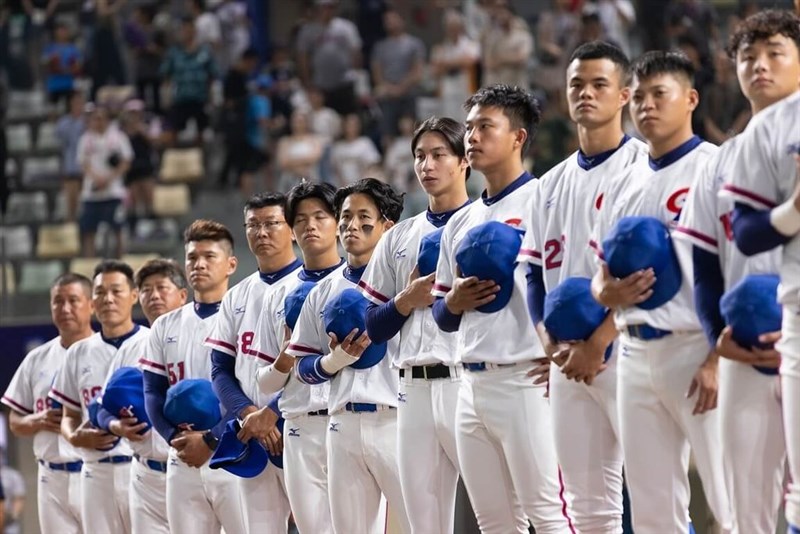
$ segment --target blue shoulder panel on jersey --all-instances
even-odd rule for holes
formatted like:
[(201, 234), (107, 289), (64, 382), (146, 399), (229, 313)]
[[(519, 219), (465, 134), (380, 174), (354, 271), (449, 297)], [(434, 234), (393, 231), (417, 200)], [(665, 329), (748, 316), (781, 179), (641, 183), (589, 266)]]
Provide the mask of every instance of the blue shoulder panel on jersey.
[(529, 264), (529, 269), (526, 276), (527, 282), (527, 303), (529, 312), (534, 326), (543, 321), (544, 315), (544, 305), (546, 293), (543, 276), (543, 270), (541, 266), (537, 265)]
[(366, 314), (366, 328), (370, 338), (373, 343), (384, 343), (399, 333), (403, 326), (410, 316), (403, 315), (398, 311), (393, 299), (380, 305), (369, 302)]
[(724, 291), (724, 280), (718, 256), (699, 247), (693, 245), (692, 250), (694, 277), (693, 291), (695, 302), (695, 309), (710, 346), (714, 347), (725, 325), (720, 309), (719, 303)]
[(255, 405), (243, 391), (239, 382), (235, 374), (235, 359), (230, 355), (214, 349), (211, 352), (212, 371), (211, 372), (213, 389), (225, 409), (230, 412), (236, 415), (240, 414), (243, 409)]
[(326, 372), (322, 367), (320, 363), (323, 356), (309, 356), (305, 357), (302, 357), (297, 364), (298, 376), (301, 381), (307, 384), (313, 385), (323, 383), (328, 381), (334, 376)]
[(732, 219), (732, 226), (735, 242), (740, 251), (747, 256), (752, 256), (775, 248), (788, 242), (791, 238), (780, 233), (771, 224), (769, 210), (757, 210), (748, 205), (736, 202)]
[(169, 443), (179, 430), (170, 423), (164, 415), (163, 409), (169, 384), (168, 377), (145, 370), (143, 375), (145, 398), (145, 406), (148, 417), (156, 431)]
[(460, 315), (453, 314), (447, 307), (443, 297), (438, 297), (434, 303), (432, 309), (433, 317), (440, 329), (446, 332), (456, 332), (459, 328), (462, 316)]

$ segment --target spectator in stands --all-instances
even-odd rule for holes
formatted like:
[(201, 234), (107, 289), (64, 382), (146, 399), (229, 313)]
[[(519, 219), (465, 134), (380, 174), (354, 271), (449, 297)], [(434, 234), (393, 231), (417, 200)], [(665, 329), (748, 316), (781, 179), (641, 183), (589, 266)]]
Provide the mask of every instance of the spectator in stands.
[(309, 118), (311, 130), (325, 138), (327, 143), (331, 143), (340, 136), (342, 129), (342, 117), (332, 109), (325, 106), (324, 93), (316, 87), (312, 87), (307, 90), (307, 96), (310, 107)]
[(156, 170), (155, 163), (156, 153), (148, 132), (148, 127), (144, 119), (145, 106), (143, 101), (136, 99), (125, 103), (121, 119), (122, 130), (128, 137), (132, 149), (133, 155), (129, 168), (126, 173), (124, 182), (129, 192), (129, 201), (127, 209), (127, 217), (130, 235), (136, 235), (137, 222), (140, 218), (149, 219), (153, 217), (153, 200), (156, 178)]
[(310, 131), (309, 117), (307, 112), (302, 110), (294, 110), (290, 122), (290, 134), (280, 138), (277, 147), (277, 161), (281, 174), (278, 191), (287, 191), (299, 181), (305, 179), (314, 182), (319, 182), (319, 167), (323, 154), (325, 143), (324, 137)]
[(595, 11), (589, 10), (581, 14), (580, 24), (576, 46), (577, 47), (583, 44), (594, 41), (603, 41), (619, 47), (618, 43), (609, 37), (604, 28), (600, 19), (599, 14)]
[(194, 18), (197, 40), (199, 44), (208, 46), (214, 53), (221, 46), (221, 27), (220, 22), (215, 13), (207, 10), (205, 0), (189, 0), (189, 13)]
[(270, 157), (268, 142), (269, 123), (271, 116), (271, 107), (268, 92), (273, 82), (268, 75), (262, 74), (254, 81), (254, 89), (248, 99), (246, 118), (246, 128), (245, 151), (239, 169), (239, 182), (240, 190), (244, 198), (250, 198), (256, 191), (256, 176), (267, 174), (266, 180), (260, 185), (267, 190), (273, 190), (274, 185), (271, 178), (268, 174), (268, 165)]
[(160, 83), (159, 68), (164, 57), (165, 37), (154, 25), (156, 10), (155, 6), (147, 4), (137, 6), (130, 21), (125, 24), (124, 31), (125, 41), (131, 53), (132, 66), (138, 97), (145, 101), (149, 109), (157, 114), (161, 114)]
[(593, 12), (597, 13), (609, 41), (616, 43), (627, 54), (631, 54), (630, 41), (630, 31), (637, 20), (634, 6), (630, 0), (591, 0), (584, 7), (584, 12)]
[[(26, 46), (28, 49), (32, 64), (36, 64), (41, 57), (44, 44), (47, 39), (49, 34), (53, 32), (55, 19), (54, 18), (55, 11), (59, 4), (59, 0), (22, 0), (22, 5), (28, 17), (28, 37), (26, 40)], [(38, 80), (44, 79), (40, 69), (33, 69), (38, 73), (36, 77)]]
[(552, 0), (551, 7), (540, 14), (537, 25), (537, 46), (538, 64), (534, 84), (548, 92), (564, 91), (566, 79), (564, 75), (569, 57), (574, 49), (580, 22), (578, 14), (572, 10), (572, 0)]
[(499, 83), (528, 88), (529, 84), (528, 62), (533, 52), (533, 38), (527, 23), (521, 18), (515, 15), (509, 0), (496, 0), (491, 12), (492, 22), (485, 35), (482, 43), (483, 65), (483, 75), (482, 86)]
[(375, 88), (374, 93), (379, 105), (381, 113), (380, 123), (383, 146), (387, 147), (396, 135), (399, 118), (404, 115), (416, 116), (416, 100), (425, 62), (425, 47), (420, 39), (407, 33), (405, 29), (405, 22), (401, 14), (396, 9), (387, 9), (384, 13), (384, 25), (387, 37), (376, 44), (371, 57), (371, 70)]
[(404, 116), (399, 119), (398, 128), (400, 135), (391, 144), (386, 151), (384, 158), (384, 170), (390, 184), (397, 190), (403, 192), (408, 191), (410, 184), (416, 183), (413, 164), (413, 158), (409, 152), (410, 147), (415, 125), (415, 119), (411, 116)]
[(337, 181), (334, 185), (341, 187), (347, 185), (367, 176), (366, 170), (381, 162), (381, 156), (372, 140), (362, 134), (362, 126), (360, 117), (356, 114), (348, 114), (343, 121), (343, 135), (342, 139), (334, 143), (331, 150), (331, 164)]
[[(219, 127), (224, 140), (224, 155), (222, 168), (218, 181), (220, 188), (226, 188), (231, 171), (240, 168), (239, 164), (243, 159), (242, 151), (246, 141), (247, 113), (249, 95), (248, 90), (248, 81), (255, 71), (258, 63), (258, 52), (253, 48), (248, 48), (226, 73), (223, 82), (223, 101), (220, 119)], [(240, 175), (237, 171), (237, 180)]]
[(106, 109), (102, 107), (90, 107), (87, 128), (79, 141), (77, 159), (84, 172), (82, 192), (82, 211), (79, 222), (82, 242), (82, 254), (87, 257), (96, 257), (95, 236), (101, 222), (110, 226), (115, 235), (116, 245), (116, 257), (121, 257), (123, 252), (122, 229), (124, 215), (122, 211), (122, 201), (126, 194), (123, 177), (130, 167), (133, 152), (128, 138), (119, 128), (109, 128), (109, 117)]
[(197, 41), (194, 20), (185, 17), (180, 23), (179, 42), (169, 50), (161, 67), (161, 75), (172, 82), (172, 104), (167, 116), (168, 130), (167, 143), (172, 144), (175, 140), (175, 135), (186, 127), (189, 120), (194, 120), (197, 131), (196, 143), (200, 144), (203, 132), (208, 125), (208, 116), (205, 108), (209, 101), (210, 84), (219, 74), (210, 50)]
[(279, 137), (288, 133), (288, 129), (291, 116), (296, 104), (298, 89), (301, 84), (297, 76), (295, 65), (291, 58), (290, 51), (287, 47), (279, 44), (274, 45), (269, 71), (274, 83), (270, 94), (273, 112), (272, 131), (274, 136)]
[(43, 60), (47, 73), (45, 81), (46, 92), (51, 103), (56, 104), (61, 100), (68, 101), (75, 87), (75, 80), (82, 70), (82, 61), (81, 54), (77, 46), (73, 43), (70, 29), (64, 22), (57, 22), (53, 31), (53, 42), (46, 47), (43, 54)]
[(247, 15), (246, 3), (235, 0), (221, 0), (215, 11), (220, 23), (222, 38), (222, 48), (220, 56), (220, 72), (225, 72), (241, 55), (246, 50), (251, 46), (250, 39), (249, 21)]
[(83, 170), (77, 159), (79, 142), (85, 130), (85, 100), (83, 94), (79, 91), (73, 91), (69, 97), (68, 112), (56, 122), (56, 134), (61, 144), (62, 158), (62, 185), (66, 202), (66, 221), (75, 221), (78, 209), (78, 203), (83, 177)]
[(355, 25), (350, 21), (336, 16), (338, 0), (315, 0), (317, 18), (301, 27), (297, 39), (298, 66), (302, 82), (307, 87), (314, 85), (324, 92), (326, 105), (341, 114), (347, 114), (357, 110), (352, 70), (362, 68), (361, 38)]
[(674, 41), (680, 35), (688, 31), (694, 31), (700, 35), (705, 36), (707, 40), (706, 45), (718, 41), (717, 14), (710, 2), (695, 0), (672, 0), (666, 9), (665, 18), (666, 23), (665, 27), (667, 35)]
[(123, 61), (121, 52), (117, 17), (126, 0), (89, 0), (85, 3), (95, 6), (93, 11), (94, 17), (93, 31), (91, 34), (90, 49), (87, 53), (92, 80), (91, 99), (95, 99), (100, 88), (106, 85), (124, 85), (126, 81), (125, 63)]
[[(695, 70), (694, 81), (694, 87), (699, 95), (699, 103), (692, 115), (692, 128), (694, 133), (702, 138), (719, 144), (726, 139), (717, 126), (710, 123), (708, 115), (709, 110), (708, 91), (713, 84), (715, 78), (714, 63), (709, 51), (705, 44), (705, 39), (696, 34), (694, 29), (681, 33), (676, 39), (676, 49), (686, 55), (691, 62)], [(710, 124), (712, 132), (708, 129)]]
[(480, 44), (466, 35), (463, 16), (457, 11), (450, 9), (445, 12), (444, 21), (444, 40), (433, 47), (431, 55), (431, 65), (432, 71), (438, 82), (439, 112), (442, 116), (450, 117), (458, 120), (466, 117), (462, 102), (476, 90), (477, 68), (480, 57)]

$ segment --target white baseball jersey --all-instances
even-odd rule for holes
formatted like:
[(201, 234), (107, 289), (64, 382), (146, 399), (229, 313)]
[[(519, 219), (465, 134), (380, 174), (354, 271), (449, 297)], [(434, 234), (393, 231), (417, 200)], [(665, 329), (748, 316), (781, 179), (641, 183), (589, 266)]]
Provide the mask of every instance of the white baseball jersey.
[[(148, 348), (149, 341), (152, 331), (148, 329), (145, 334), (139, 337), (133, 342), (124, 344), (119, 350), (109, 367), (104, 386), (105, 387), (112, 374), (121, 367), (138, 367)], [(165, 440), (152, 426), (146, 434), (144, 440), (140, 442), (128, 442), (129, 447), (137, 454), (144, 458), (165, 462), (168, 456), (169, 446)]]
[[(659, 219), (670, 229), (670, 234), (674, 235), (683, 205), (698, 171), (717, 153), (718, 147), (694, 137), (685, 143), (657, 160), (643, 160), (629, 167), (609, 189), (606, 195), (611, 202), (605, 204), (598, 217), (590, 244), (602, 258), (602, 242), (620, 219), (627, 216), (647, 216)], [(682, 282), (679, 292), (668, 302), (654, 310), (645, 310), (635, 306), (618, 310), (615, 314), (615, 322), (620, 330), (628, 325), (645, 324), (665, 330), (680, 331), (693, 331), (702, 329), (694, 309), (693, 292), (693, 270), (690, 246), (673, 238), (673, 243), (681, 268)]]
[[(378, 305), (384, 304), (401, 292), (407, 285), (409, 276), (417, 264), (420, 242), (425, 235), (435, 231), (438, 227), (428, 218), (437, 216), (426, 211), (399, 223), (390, 229), (381, 239), (375, 249), (365, 272), (358, 285), (363, 295), (372, 302)], [(441, 363), (447, 365), (455, 364), (455, 355), (456, 333), (443, 332), (435, 322), (430, 308), (413, 310), (399, 332), (398, 349), (392, 353), (392, 365), (397, 368), (407, 368)]]
[[(531, 325), (526, 301), (527, 285), (525, 269), (517, 267), (514, 274), (515, 287), (508, 304), (496, 313), (485, 313), (475, 310), (465, 311), (462, 316), (458, 332), (458, 360), (467, 363), (481, 363), (506, 364), (532, 360), (544, 354), (540, 341)], [(539, 182), (526, 173), (495, 196), (489, 197), (484, 196), (454, 215), (445, 227), (441, 240), (439, 260), (437, 265), (436, 280), (432, 293), (437, 297), (444, 297), (451, 288), (456, 277), (456, 266), (455, 256), (459, 245), (469, 230), (487, 221), (499, 221), (524, 230), (529, 200)]]
[(738, 136), (725, 142), (716, 154), (700, 172), (692, 186), (681, 214), (678, 227), (673, 235), (677, 238), (688, 240), (691, 244), (718, 256), (724, 279), (726, 291), (748, 274), (765, 274), (778, 272), (780, 261), (780, 248), (749, 257), (745, 256), (733, 243), (732, 220), (734, 201), (730, 196), (719, 194), (725, 180), (735, 172), (736, 156), (742, 137)]
[[(48, 342), (32, 350), (19, 366), (2, 398), (2, 403), (23, 416), (52, 409), (52, 399), (48, 396), (55, 377), (66, 359), (67, 349), (62, 346), (60, 337), (56, 337)], [(36, 458), (51, 463), (73, 462), (79, 459), (79, 454), (60, 433), (40, 431), (33, 438), (33, 451)]]
[[(68, 350), (67, 357), (50, 391), (49, 396), (72, 410), (81, 410), (84, 420), (89, 420), (88, 407), (93, 399), (100, 394), (106, 379), (108, 370), (119, 351), (125, 345), (138, 343), (139, 339), (147, 336), (148, 328), (136, 324), (133, 333), (123, 341), (119, 349), (105, 340), (100, 332), (75, 343)], [(107, 451), (83, 448), (77, 449), (84, 461), (97, 461), (105, 457), (120, 455), (131, 455), (131, 450), (126, 442), (120, 440), (116, 446)]]
[[(281, 400), (281, 410), (292, 416), (327, 408), (331, 414), (343, 409), (348, 402), (380, 404), (397, 407), (398, 375), (391, 367), (390, 357), (384, 357), (379, 363), (367, 369), (356, 369), (348, 366), (339, 371), (329, 383), (324, 383), (309, 387), (301, 383), (303, 391), (296, 391), (289, 386), (300, 380), (293, 380), (288, 383)], [(327, 302), (347, 288), (356, 288), (357, 284), (347, 265), (343, 265), (320, 282), (309, 293), (303, 306), (286, 352), (295, 357), (318, 356), (330, 353), (329, 346), (330, 339), (326, 331), (322, 316), (324, 307)], [(388, 342), (387, 355), (397, 346), (394, 339)], [(323, 399), (327, 399), (327, 404), (323, 403)]]
[(638, 161), (646, 160), (648, 152), (647, 145), (638, 140), (626, 136), (618, 148), (588, 158), (578, 151), (539, 178), (540, 186), (534, 189), (526, 216), (530, 223), (524, 237), (518, 261), (531, 263), (542, 267), (545, 288), (548, 293), (565, 279), (572, 277), (592, 277), (597, 269), (593, 255), (586, 246), (596, 219), (606, 198), (606, 191), (616, 177), (623, 173), (626, 168)]
[(298, 261), (275, 273), (264, 274), (257, 271), (243, 280), (228, 291), (223, 299), (215, 326), (204, 343), (207, 347), (220, 351), (235, 358), (235, 374), (245, 395), (257, 406), (266, 406), (270, 401), (272, 396), (266, 396), (260, 392), (256, 380), (256, 372), (259, 367), (272, 363), (278, 355), (265, 354), (255, 349), (253, 344), (256, 336), (266, 297), (278, 288), (296, 279), (295, 273), (303, 265)]
[[(780, 102), (774, 104), (756, 115), (741, 136), (740, 146), (730, 174), (726, 176), (721, 194), (734, 200), (760, 210), (769, 210), (790, 199), (799, 179), (794, 155), (800, 153), (800, 90)], [(778, 299), (783, 304), (800, 305), (800, 236), (796, 236), (783, 246), (780, 269), (781, 283), (778, 293)]]

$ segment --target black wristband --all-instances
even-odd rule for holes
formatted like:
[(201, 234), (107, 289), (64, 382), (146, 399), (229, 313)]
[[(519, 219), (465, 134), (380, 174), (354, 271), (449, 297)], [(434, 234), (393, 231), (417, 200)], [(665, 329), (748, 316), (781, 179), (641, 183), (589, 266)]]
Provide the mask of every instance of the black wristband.
[(203, 440), (208, 447), (211, 451), (215, 451), (218, 445), (219, 441), (210, 431), (203, 434)]

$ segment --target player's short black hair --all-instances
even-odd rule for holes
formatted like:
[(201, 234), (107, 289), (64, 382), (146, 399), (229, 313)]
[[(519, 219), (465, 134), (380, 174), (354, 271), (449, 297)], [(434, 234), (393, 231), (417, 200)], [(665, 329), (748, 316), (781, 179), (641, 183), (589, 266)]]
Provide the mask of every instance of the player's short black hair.
[(340, 218), (343, 204), (346, 198), (351, 195), (359, 193), (369, 196), (375, 203), (381, 215), (392, 222), (396, 222), (399, 220), (403, 210), (403, 198), (404, 194), (398, 193), (393, 187), (386, 183), (374, 178), (367, 177), (357, 181), (336, 191), (334, 199), (335, 213), (337, 219)]
[[(442, 117), (432, 116), (425, 120), (417, 127), (412, 136), (411, 149), (412, 156), (416, 156), (415, 151), (420, 139), (425, 133), (432, 132), (438, 133), (443, 137), (450, 148), (459, 159), (463, 159), (467, 156), (464, 141), (466, 129), (463, 123), (448, 117)], [(466, 177), (469, 178), (471, 170), (468, 166), (466, 172)]]
[(603, 41), (591, 41), (578, 46), (571, 55), (569, 60), (569, 64), (576, 60), (586, 60), (607, 59), (615, 64), (620, 72), (623, 86), (629, 84), (630, 76), (631, 62), (625, 53), (616, 45)]
[(800, 52), (800, 17), (790, 11), (782, 10), (767, 9), (748, 17), (739, 23), (731, 35), (726, 50), (730, 58), (734, 60), (739, 49), (761, 40), (765, 40), (775, 35), (782, 35), (792, 40)]
[(323, 183), (301, 182), (293, 187), (288, 193), (285, 212), (285, 218), (290, 227), (293, 227), (299, 205), (302, 201), (310, 198), (317, 199), (323, 204), (325, 211), (335, 217), (334, 200), (336, 192), (335, 187), (329, 184)]
[(84, 275), (72, 272), (68, 272), (60, 275), (55, 279), (51, 285), (51, 289), (66, 286), (72, 284), (77, 284), (81, 285), (86, 295), (91, 297), (92, 289), (92, 281)]
[(131, 289), (135, 288), (134, 279), (134, 272), (131, 266), (123, 261), (112, 259), (105, 259), (96, 265), (93, 274), (93, 281), (99, 274), (114, 273), (120, 273), (125, 276)]
[(655, 51), (648, 51), (634, 61), (631, 68), (633, 77), (640, 81), (648, 79), (658, 75), (669, 74), (681, 77), (689, 81), (690, 85), (694, 86), (695, 74), (695, 69), (691, 62), (685, 54), (679, 52)]
[(505, 84), (496, 84), (482, 88), (466, 100), (463, 107), (468, 113), (474, 106), (493, 107), (500, 108), (508, 119), (513, 129), (526, 129), (528, 136), (522, 148), (522, 157), (526, 154), (535, 136), (541, 117), (541, 110), (538, 102), (530, 92), (522, 88)]
[(207, 219), (198, 219), (191, 223), (184, 231), (184, 245), (188, 245), (190, 242), (205, 241), (212, 241), (223, 242), (227, 250), (229, 255), (232, 255), (234, 250), (234, 239), (232, 234), (226, 226), (216, 221)]
[(262, 193), (258, 193), (250, 197), (245, 203), (243, 210), (244, 216), (249, 211), (272, 206), (280, 206), (285, 214), (287, 207), (287, 198), (283, 193), (277, 192), (264, 192)]
[(188, 289), (188, 283), (183, 269), (172, 259), (160, 258), (147, 261), (136, 273), (134, 279), (137, 288), (141, 288), (148, 277), (156, 275), (166, 277), (179, 289)]

